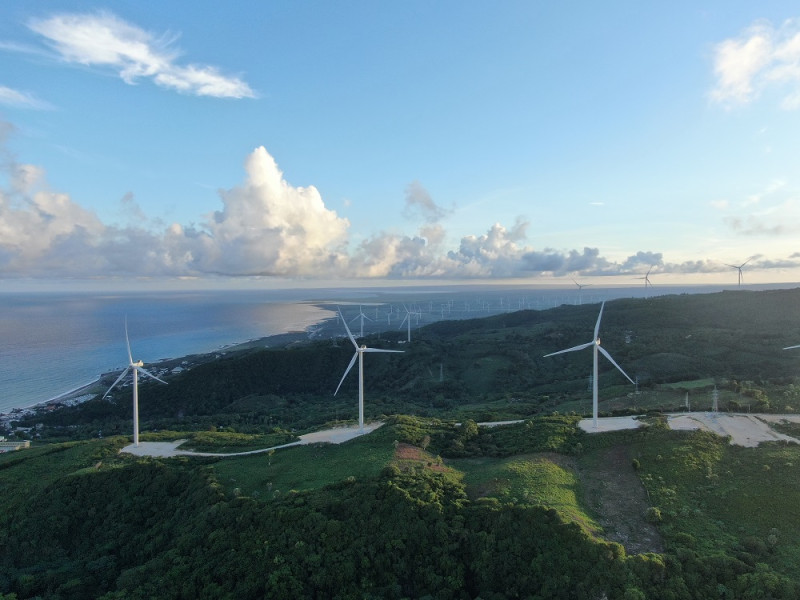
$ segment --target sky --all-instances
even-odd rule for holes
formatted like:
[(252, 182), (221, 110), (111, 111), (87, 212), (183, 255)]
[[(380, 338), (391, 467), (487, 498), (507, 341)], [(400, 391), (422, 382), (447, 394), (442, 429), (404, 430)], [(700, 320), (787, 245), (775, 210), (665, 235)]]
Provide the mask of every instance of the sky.
[(261, 285), (437, 282), (644, 283), (709, 283), (738, 284), (739, 265), (744, 283), (800, 282), (800, 9), (796, 2), (740, 0), (655, 2), (433, 1), (371, 2), (206, 1), (162, 3), (120, 0), (113, 3), (7, 0), (0, 4), (0, 282), (124, 282), (205, 281), (234, 286), (254, 281)]

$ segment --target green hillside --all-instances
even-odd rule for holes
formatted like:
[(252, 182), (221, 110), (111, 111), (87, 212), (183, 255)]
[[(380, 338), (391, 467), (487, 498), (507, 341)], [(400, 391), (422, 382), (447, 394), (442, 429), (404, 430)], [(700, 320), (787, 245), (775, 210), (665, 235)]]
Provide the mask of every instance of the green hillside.
[[(800, 445), (772, 442), (745, 449), (710, 433), (669, 430), (658, 411), (690, 402), (699, 409), (717, 385), (721, 407), (780, 412), (800, 411), (799, 355), (781, 349), (800, 342), (799, 290), (617, 300), (606, 304), (601, 330), (602, 343), (626, 371), (640, 380), (639, 394), (606, 362), (601, 363), (601, 411), (649, 410), (646, 428), (588, 435), (577, 426), (588, 399), (589, 352), (543, 359), (546, 353), (589, 341), (599, 305), (521, 312), (470, 321), (441, 322), (422, 329), (412, 345), (386, 334), (366, 340), (370, 346), (405, 349), (403, 355), (367, 356), (367, 417), (383, 416), (385, 426), (341, 445), (315, 444), (235, 457), (138, 458), (118, 451), (129, 442), (130, 408), (126, 392), (112, 402), (98, 399), (29, 420), (41, 437), (30, 448), (0, 457), (0, 598), (175, 598), (402, 598), (737, 599), (800, 598)], [(142, 440), (189, 439), (193, 447), (220, 453), (283, 444), (304, 430), (355, 417), (355, 381), (348, 381), (335, 398), (331, 395), (353, 352), (349, 344), (329, 340), (280, 350), (251, 351), (213, 361), (170, 379), (170, 386), (141, 386)], [(488, 428), (475, 421), (520, 418), (518, 423)], [(797, 437), (797, 424), (779, 427)]]
[[(20, 598), (423, 598), (796, 598), (800, 592), (799, 484), (793, 472), (800, 460), (798, 445), (740, 449), (711, 434), (671, 432), (657, 423), (643, 430), (591, 435), (579, 431), (572, 417), (545, 417), (515, 425), (488, 429), (399, 416), (371, 435), (338, 446), (322, 445), (291, 448), (267, 454), (221, 459), (143, 459), (116, 453), (120, 439), (61, 444), (0, 457), (3, 510), (0, 519), (0, 594)], [(466, 457), (444, 460), (438, 453), (460, 441)], [(608, 469), (625, 474), (625, 489), (609, 490)], [(639, 532), (624, 541), (614, 539), (620, 531)], [(597, 463), (616, 457), (604, 472)], [(486, 456), (491, 444), (502, 457)]]

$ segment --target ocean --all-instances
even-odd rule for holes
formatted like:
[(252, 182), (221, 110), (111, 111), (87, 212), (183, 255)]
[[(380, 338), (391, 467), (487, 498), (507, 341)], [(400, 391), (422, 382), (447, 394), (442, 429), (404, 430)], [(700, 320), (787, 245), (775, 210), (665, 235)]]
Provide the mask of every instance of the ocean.
[(587, 304), (615, 298), (721, 291), (722, 287), (675, 287), (563, 288), (524, 286), (453, 286), (445, 287), (408, 287), (353, 289), (261, 290), (120, 293), (0, 293), (0, 414), (38, 404), (95, 381), (100, 374), (127, 366), (124, 325), (126, 320), (134, 360), (142, 359), (146, 366), (163, 359), (216, 351), (226, 346), (292, 331), (312, 331), (323, 322), (336, 317), (336, 309), (339, 305), (354, 334), (360, 334), (360, 312), (364, 312), (365, 333), (399, 329), (407, 310), (414, 313), (414, 327), (444, 319), (474, 318), (521, 309), (540, 310), (563, 304)]
[(125, 318), (134, 360), (142, 359), (146, 366), (162, 359), (215, 351), (225, 346), (290, 331), (303, 331), (327, 318), (335, 316), (333, 312), (306, 302), (296, 294), (252, 291), (120, 294), (65, 293), (0, 294), (0, 413), (37, 404), (94, 381), (102, 373), (127, 366), (127, 352), (125, 342)]

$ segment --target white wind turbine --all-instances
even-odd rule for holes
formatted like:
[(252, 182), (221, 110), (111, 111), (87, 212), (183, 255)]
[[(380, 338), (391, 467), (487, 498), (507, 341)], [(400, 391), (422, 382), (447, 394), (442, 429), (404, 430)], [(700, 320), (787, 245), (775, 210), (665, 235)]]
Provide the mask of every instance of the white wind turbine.
[(129, 364), (116, 380), (109, 388), (103, 396), (104, 399), (111, 391), (125, 376), (129, 370), (132, 371), (133, 384), (133, 426), (134, 432), (133, 436), (134, 448), (139, 446), (138, 398), (138, 373), (140, 372), (145, 375), (162, 383), (167, 384), (167, 383), (144, 369), (142, 360), (133, 362), (128, 334), (127, 319), (125, 321), (125, 332), (127, 351), (129, 360)]
[(364, 337), (364, 319), (371, 321), (373, 320), (364, 314), (362, 306), (360, 304), (359, 309), (359, 315), (358, 315), (350, 321), (352, 322), (360, 318), (360, 337)]
[(417, 321), (419, 321), (420, 313), (418, 312), (412, 312), (403, 304), (406, 314), (398, 329), (402, 329), (403, 325), (407, 323), (407, 342), (411, 342), (411, 325), (412, 317), (415, 316), (417, 317)]
[(363, 433), (364, 425), (364, 389), (363, 366), (363, 353), (401, 353), (404, 351), (394, 350), (369, 348), (364, 345), (359, 346), (356, 341), (345, 321), (342, 319), (349, 338), (355, 348), (355, 352), (334, 394), (336, 395), (345, 379), (357, 360), (359, 364), (359, 390), (358, 394), (359, 404), (359, 428)]
[(743, 274), (742, 270), (744, 266), (750, 262), (753, 258), (753, 256), (740, 265), (734, 265), (725, 263), (725, 265), (738, 270), (738, 286), (741, 286), (743, 279)]
[(611, 356), (600, 344), (599, 329), (605, 302), (602, 302), (600, 312), (594, 329), (593, 340), (584, 344), (556, 352), (545, 355), (547, 357), (569, 352), (582, 350), (589, 347), (593, 347), (593, 367), (592, 384), (593, 406), (593, 424), (595, 429), (597, 429), (598, 408), (598, 351), (604, 355), (634, 386), (635, 383), (614, 360)]

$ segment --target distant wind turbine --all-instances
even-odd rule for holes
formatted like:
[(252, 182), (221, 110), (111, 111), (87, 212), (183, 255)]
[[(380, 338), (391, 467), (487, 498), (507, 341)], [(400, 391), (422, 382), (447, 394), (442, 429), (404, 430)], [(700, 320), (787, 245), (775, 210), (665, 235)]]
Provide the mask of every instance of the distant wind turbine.
[(410, 311), (404, 304), (404, 308), (406, 312), (406, 315), (400, 325), (399, 329), (403, 327), (403, 325), (407, 323), (407, 342), (411, 342), (411, 325), (412, 317), (415, 316), (417, 317), (417, 321), (419, 321), (420, 313)]
[(364, 345), (359, 346), (347, 325), (346, 321), (342, 319), (349, 338), (355, 348), (355, 352), (341, 380), (334, 393), (336, 395), (345, 379), (357, 360), (359, 365), (359, 390), (358, 394), (359, 406), (359, 428), (363, 433), (364, 425), (364, 396), (363, 353), (401, 353), (404, 351), (394, 350), (369, 348)]
[(133, 424), (134, 434), (133, 434), (134, 448), (139, 446), (138, 398), (138, 374), (139, 372), (160, 382), (165, 384), (167, 383), (144, 369), (142, 360), (134, 362), (132, 355), (128, 334), (127, 319), (125, 321), (125, 332), (127, 351), (129, 360), (129, 364), (113, 384), (109, 388), (103, 396), (104, 399), (111, 391), (125, 376), (129, 370), (132, 371), (133, 385)]
[(589, 347), (593, 347), (593, 365), (592, 384), (593, 406), (593, 420), (594, 428), (597, 429), (598, 407), (598, 351), (604, 355), (634, 386), (636, 384), (615, 361), (611, 356), (600, 344), (599, 329), (605, 302), (602, 302), (600, 312), (594, 329), (593, 340), (584, 344), (556, 352), (545, 355), (547, 357), (569, 352), (582, 350)]
[(651, 266), (643, 277), (637, 277), (637, 279), (643, 279), (646, 289), (648, 286), (652, 287), (653, 285), (649, 279), (649, 274), (651, 273), (653, 266)]
[(364, 319), (371, 321), (373, 320), (365, 315), (361, 306), (359, 306), (359, 314), (355, 318), (350, 321), (354, 321), (360, 317), (360, 337), (364, 337)]
[(579, 290), (578, 300), (578, 304), (581, 305), (582, 303), (582, 289), (592, 284), (582, 284), (577, 281), (574, 278), (571, 280), (575, 283)]
[(753, 259), (753, 256), (740, 265), (734, 265), (725, 263), (725, 265), (738, 270), (738, 286), (741, 286), (743, 279), (743, 267)]

